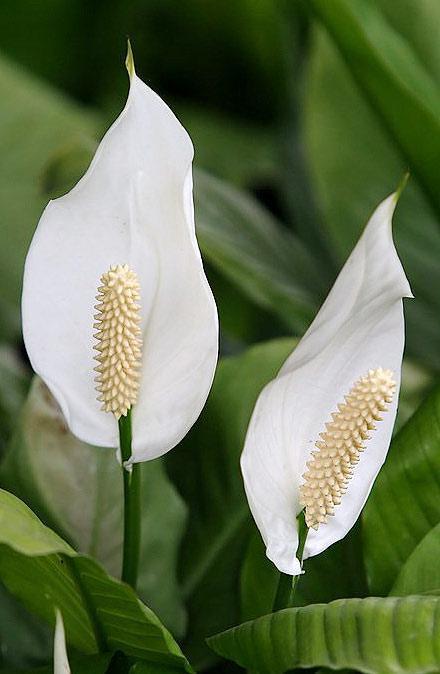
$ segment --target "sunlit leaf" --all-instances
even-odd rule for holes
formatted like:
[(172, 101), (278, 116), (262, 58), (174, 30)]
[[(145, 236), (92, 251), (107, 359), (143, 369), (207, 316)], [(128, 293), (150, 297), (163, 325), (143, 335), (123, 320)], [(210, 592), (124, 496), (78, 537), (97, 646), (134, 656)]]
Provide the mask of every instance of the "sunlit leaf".
[(186, 671), (191, 671), (185, 658), (169, 632), (163, 626), (153, 612), (140, 601), (129, 586), (111, 577), (92, 559), (78, 554), (52, 531), (43, 525), (28, 507), (11, 494), (2, 490), (0, 494), (0, 578), (11, 592), (22, 601), (29, 610), (53, 625), (56, 607), (63, 613), (67, 642), (85, 654), (121, 650), (124, 654), (148, 661), (168, 664)]

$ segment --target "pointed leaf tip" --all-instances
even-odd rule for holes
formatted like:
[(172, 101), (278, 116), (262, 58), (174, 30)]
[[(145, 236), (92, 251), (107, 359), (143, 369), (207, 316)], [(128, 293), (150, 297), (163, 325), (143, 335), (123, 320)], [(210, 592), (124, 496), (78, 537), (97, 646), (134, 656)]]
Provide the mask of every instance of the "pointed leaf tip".
[(131, 39), (127, 38), (127, 53), (125, 63), (130, 79), (135, 75), (135, 69), (133, 53), (130, 40)]
[(406, 171), (399, 183), (397, 188), (394, 194), (395, 194), (395, 199), (396, 205), (399, 200), (401, 195), (407, 184), (410, 177), (410, 172), (408, 171), (410, 170)]

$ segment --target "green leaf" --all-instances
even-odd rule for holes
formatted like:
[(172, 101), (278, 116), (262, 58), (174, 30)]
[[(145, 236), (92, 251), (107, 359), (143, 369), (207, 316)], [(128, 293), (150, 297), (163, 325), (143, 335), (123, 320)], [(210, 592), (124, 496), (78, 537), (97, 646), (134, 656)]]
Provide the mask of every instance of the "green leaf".
[(2, 583), (0, 583), (0, 645), (1, 649), (0, 664), (0, 672), (7, 668), (18, 668), (22, 669), (35, 667), (45, 664), (51, 658), (53, 650), (53, 636), (46, 624), (35, 616), (30, 614), (16, 598), (9, 593)]
[(363, 516), (364, 545), (367, 570), (371, 591), (375, 594), (388, 594), (402, 566), (423, 538), (440, 520), (440, 387), (437, 387), (400, 431), (392, 443), (387, 460), (379, 474), (365, 508)]
[[(104, 653), (106, 654), (91, 655), (87, 656), (69, 655), (69, 661), (71, 672), (71, 674), (105, 674), (108, 670), (109, 665), (112, 658), (112, 653)], [(40, 667), (36, 669), (16, 670), (18, 669), (3, 669), (1, 670), (3, 674), (53, 674), (53, 666), (51, 665), (45, 667)]]
[(440, 568), (439, 564), (440, 556), (440, 523), (430, 530), (413, 551), (402, 568), (393, 586), (390, 594), (400, 596), (414, 594), (440, 594)]
[(413, 596), (402, 598), (386, 598), (344, 599), (327, 604), (310, 605), (302, 608), (284, 610), (241, 625), (209, 639), (208, 644), (220, 655), (233, 660), (244, 667), (263, 674), (274, 674), (298, 667), (326, 666), (332, 669), (353, 668), (361, 672), (387, 674), (420, 674), (437, 671), (440, 667), (440, 652), (438, 648), (438, 635), (440, 628), (440, 598), (432, 597)]
[(373, 2), (362, 0), (334, 0), (330, 3), (325, 0), (312, 0), (309, 4), (329, 32), (356, 80), (383, 121), (387, 130), (413, 171), (431, 202), (440, 214), (440, 184), (437, 159), (440, 153), (440, 91), (436, 83), (425, 69), (408, 43), (385, 19)]
[(238, 621), (240, 616), (239, 597), (239, 575), (250, 530), (250, 515), (242, 484), (239, 460), (248, 423), (259, 392), (268, 381), (273, 378), (294, 346), (293, 340), (283, 339), (261, 344), (251, 348), (240, 356), (222, 359), (218, 367), (210, 397), (199, 420), (177, 451), (168, 455), (167, 464), (173, 479), (189, 507), (188, 529), (183, 543), (180, 564), (182, 585), (189, 613), (189, 630), (184, 649), (197, 669), (212, 663), (213, 656), (206, 647), (204, 641), (207, 636)]
[[(121, 570), (123, 517), (122, 479), (121, 470), (112, 450), (92, 447), (80, 441), (69, 432), (57, 403), (41, 380), (35, 376), (28, 398), (20, 416), (13, 442), (0, 469), (0, 480), (3, 486), (21, 498), (47, 523), (81, 552), (95, 557), (111, 575), (119, 576)], [(177, 555), (185, 523), (186, 511), (184, 504), (166, 475), (162, 460), (142, 463), (142, 540), (140, 572), (138, 587), (139, 594), (174, 633), (183, 634), (185, 615), (176, 576)]]
[(1, 490), (0, 529), (0, 543), (5, 543), (18, 552), (29, 555), (48, 555), (54, 553), (63, 553), (69, 555), (74, 553), (71, 547), (66, 543), (50, 529), (42, 524), (38, 518), (33, 514), (25, 504), (8, 492)]
[(231, 186), (198, 170), (195, 175), (195, 194), (197, 233), (202, 251), (210, 263), (240, 288), (242, 292), (259, 305), (273, 312), (298, 334), (302, 333), (312, 320), (319, 301), (324, 292), (325, 284), (320, 275), (320, 267), (301, 242), (285, 229), (257, 202)]
[[(304, 116), (305, 144), (317, 197), (321, 205), (324, 226), (329, 233), (340, 261), (346, 258), (360, 234), (362, 227), (378, 203), (389, 193), (395, 189), (407, 167), (407, 163), (401, 158), (376, 117), (357, 89), (348, 69), (326, 35), (321, 30), (316, 32), (305, 92)], [(407, 353), (422, 363), (440, 370), (440, 325), (436, 317), (440, 312), (440, 298), (435, 289), (440, 282), (440, 227), (413, 176), (401, 197), (394, 221), (394, 237), (416, 299), (405, 303), (407, 330)], [(410, 13), (412, 30), (419, 35), (418, 43), (426, 39), (426, 25), (437, 25), (431, 15), (434, 8), (433, 3), (415, 3)], [(434, 32), (433, 40), (437, 48), (436, 57), (432, 56), (431, 63), (440, 63), (440, 45)], [(403, 20), (404, 10), (397, 15)], [(400, 109), (393, 101), (394, 110)], [(412, 0), (405, 0), (407, 6)]]
[(63, 616), (68, 643), (84, 653), (90, 653), (121, 650), (124, 654), (148, 661), (168, 664), (187, 671), (191, 671), (185, 658), (169, 632), (162, 625), (154, 613), (141, 602), (129, 586), (111, 577), (92, 559), (78, 554), (58, 536), (42, 524), (29, 508), (14, 496), (2, 490), (0, 494), (0, 577), (8, 589), (24, 603), (27, 608), (53, 625), (55, 607), (59, 608)]

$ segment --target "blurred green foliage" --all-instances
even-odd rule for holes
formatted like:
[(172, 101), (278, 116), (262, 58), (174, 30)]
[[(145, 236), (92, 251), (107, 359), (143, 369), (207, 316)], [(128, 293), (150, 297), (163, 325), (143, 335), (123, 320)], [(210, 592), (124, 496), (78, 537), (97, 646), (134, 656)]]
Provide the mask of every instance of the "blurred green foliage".
[[(94, 0), (18, 0), (0, 7), (0, 450), (10, 447), (0, 473), (0, 484), (24, 499), (42, 519), (81, 550), (93, 554), (116, 575), (120, 551), (119, 508), (110, 508), (116, 481), (109, 454), (101, 458), (96, 448), (82, 446), (71, 461), (72, 442), (49, 419), (35, 419), (35, 386), (18, 418), (32, 376), (21, 344), (19, 303), (25, 254), (42, 209), (49, 199), (67, 191), (84, 172), (102, 134), (123, 106), (128, 82), (123, 66), (127, 35), (132, 40), (138, 73), (171, 105), (193, 137), (196, 158), (195, 193), (198, 239), (220, 312), (222, 355), (234, 354), (221, 362), (210, 400), (200, 419), (180, 448), (146, 470), (156, 487), (145, 493), (150, 516), (145, 518), (145, 574), (141, 581), (141, 596), (184, 643), (184, 652), (197, 667), (230, 672), (207, 647), (204, 638), (246, 618), (253, 618), (270, 608), (274, 578), (250, 519), (237, 463), (251, 409), (261, 387), (276, 371), (310, 321), (375, 205), (396, 187), (407, 168), (413, 176), (400, 201), (395, 220), (396, 244), (417, 300), (406, 302), (408, 360), (404, 367), (399, 425), (408, 420), (440, 369), (440, 297), (439, 158), (440, 4), (434, 0), (233, 0), (220, 3), (215, 0)], [(389, 462), (367, 508), (363, 532), (360, 524), (346, 540), (311, 562), (298, 604), (377, 592), (433, 591), (430, 558), (437, 553), (438, 497), (434, 471), (439, 453), (435, 410), (439, 396), (437, 392), (397, 436)], [(50, 660), (50, 637), (44, 627), (28, 615), (5, 588), (1, 587), (0, 628), (1, 667), (34, 667)], [(90, 516), (104, 507), (109, 518), (91, 533), (78, 514), (85, 503)], [(395, 547), (385, 560), (377, 539), (378, 521)], [(21, 593), (10, 553), (2, 557), (16, 595)], [(408, 495), (425, 488), (427, 518)], [(128, 672), (131, 665), (124, 656), (114, 659), (111, 672)], [(414, 526), (399, 527), (398, 511), (414, 512)], [(95, 488), (100, 481), (113, 486), (108, 492)], [(79, 660), (73, 671), (92, 671)], [(24, 570), (34, 562), (21, 558)], [(65, 479), (56, 484), (57, 470)]]

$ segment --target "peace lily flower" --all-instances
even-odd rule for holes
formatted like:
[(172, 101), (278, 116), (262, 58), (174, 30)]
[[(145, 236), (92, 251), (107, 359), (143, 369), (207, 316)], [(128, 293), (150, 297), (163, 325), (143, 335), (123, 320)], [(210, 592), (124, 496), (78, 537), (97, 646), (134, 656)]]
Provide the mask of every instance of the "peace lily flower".
[(130, 51), (127, 63), (130, 76), (130, 90), (125, 108), (104, 137), (86, 174), (68, 194), (49, 203), (42, 215), (28, 253), (25, 267), (22, 307), (24, 340), (33, 368), (41, 376), (60, 405), (71, 431), (80, 439), (96, 446), (118, 447), (118, 419), (132, 407), (132, 463), (156, 458), (174, 447), (192, 426), (204, 405), (210, 388), (217, 360), (218, 327), (215, 303), (204, 272), (195, 234), (192, 187), (193, 146), (188, 135), (166, 104), (136, 76)]
[(56, 608), (56, 623), (54, 641), (54, 674), (70, 674), (71, 672), (68, 659), (66, 647), (65, 634), (64, 626), (61, 612)]
[(347, 534), (357, 519), (387, 454), (396, 415), (404, 341), (403, 297), (413, 297), (392, 240), (392, 218), (398, 195), (394, 194), (379, 205), (339, 275), (327, 298), (309, 329), (282, 367), (276, 378), (265, 387), (258, 398), (249, 427), (241, 460), (245, 488), (251, 510), (266, 545), (266, 553), (281, 572), (291, 575), (302, 573), (297, 555), (298, 542), (297, 517), (304, 507), (306, 523), (310, 527), (304, 550), (304, 558), (316, 555)]

